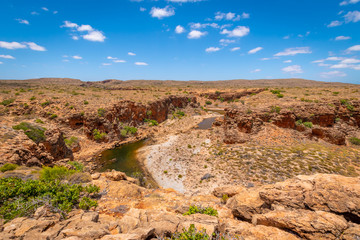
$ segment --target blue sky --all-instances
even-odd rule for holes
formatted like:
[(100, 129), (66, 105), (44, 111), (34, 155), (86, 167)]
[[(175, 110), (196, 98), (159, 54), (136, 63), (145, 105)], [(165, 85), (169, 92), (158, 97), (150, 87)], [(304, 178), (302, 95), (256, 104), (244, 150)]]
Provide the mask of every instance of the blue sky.
[(64, 77), (77, 78), (87, 81), (94, 81), (108, 79), (211, 80), (240, 79), (282, 78), (297, 77), (325, 81), (336, 81), (360, 83), (360, 0), (233, 0), (88, 0), (63, 0), (59, 1), (43, 0), (0, 0), (0, 79), (22, 79), (44, 77)]

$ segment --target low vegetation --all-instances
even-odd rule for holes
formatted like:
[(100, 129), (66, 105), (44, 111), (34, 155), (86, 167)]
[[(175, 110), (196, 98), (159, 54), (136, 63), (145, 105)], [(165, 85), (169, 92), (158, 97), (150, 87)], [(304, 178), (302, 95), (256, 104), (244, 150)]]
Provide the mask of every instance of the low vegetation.
[(351, 137), (350, 139), (349, 137), (349, 142), (355, 145), (360, 145), (360, 139), (355, 137)]
[(217, 210), (211, 207), (206, 207), (206, 208), (195, 206), (190, 206), (188, 211), (183, 214), (184, 215), (190, 215), (198, 213), (207, 215), (212, 216), (218, 216), (218, 214)]
[(41, 142), (46, 140), (45, 135), (46, 128), (41, 127), (34, 124), (31, 124), (27, 122), (21, 122), (19, 125), (13, 126), (13, 129), (18, 130), (23, 130), (26, 135), (37, 144)]
[(4, 164), (4, 165), (0, 167), (0, 171), (3, 172), (15, 170), (18, 166), (17, 164), (7, 163)]
[(97, 141), (103, 140), (107, 135), (106, 133), (99, 131), (101, 130), (95, 129), (93, 131), (93, 138)]
[(40, 180), (24, 180), (17, 178), (0, 178), (0, 217), (8, 221), (17, 217), (28, 216), (32, 215), (38, 207), (45, 205), (49, 207), (52, 211), (60, 213), (64, 216), (74, 208), (89, 209), (97, 206), (97, 201), (93, 199), (95, 194), (99, 192), (99, 187), (92, 185), (84, 186), (77, 184), (62, 183), (61, 181), (76, 173), (80, 172), (77, 170), (71, 170), (65, 167), (56, 166), (54, 167), (44, 167), (40, 172)]
[(16, 100), (14, 99), (7, 99), (3, 100), (1, 103), (0, 101), (0, 105), (7, 106), (14, 102)]

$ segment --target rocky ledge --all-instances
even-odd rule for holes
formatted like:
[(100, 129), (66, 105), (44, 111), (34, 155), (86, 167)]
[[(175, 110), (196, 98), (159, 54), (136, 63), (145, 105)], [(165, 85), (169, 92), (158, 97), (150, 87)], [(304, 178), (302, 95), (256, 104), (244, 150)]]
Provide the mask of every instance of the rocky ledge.
[[(163, 189), (151, 190), (142, 188), (136, 185), (134, 180), (119, 172), (94, 174), (92, 183), (101, 186), (102, 192), (97, 211), (87, 211), (77, 210), (70, 213), (66, 219), (61, 219), (60, 215), (52, 213), (47, 207), (40, 207), (33, 216), (26, 218), (17, 218), (7, 223), (0, 225), (0, 239), (108, 239), (145, 239), (162, 238), (173, 234), (193, 225), (198, 229), (204, 229), (209, 235), (214, 233), (227, 239), (282, 239), (360, 239), (360, 178), (350, 178), (337, 175), (320, 174), (311, 176), (301, 176), (271, 185), (254, 188), (245, 188), (241, 186), (224, 186), (215, 189), (212, 196), (199, 196), (187, 197), (169, 189)], [(196, 214), (185, 216), (181, 214), (188, 210), (190, 205), (210, 206), (218, 211), (218, 217), (201, 214)]]

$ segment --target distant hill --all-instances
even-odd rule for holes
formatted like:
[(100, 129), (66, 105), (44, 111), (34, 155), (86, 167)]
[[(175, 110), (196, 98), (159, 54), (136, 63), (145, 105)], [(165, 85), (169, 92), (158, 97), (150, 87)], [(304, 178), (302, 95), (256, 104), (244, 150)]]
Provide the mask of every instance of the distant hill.
[(41, 78), (37, 79), (15, 80), (0, 80), (0, 84), (13, 85), (27, 85), (31, 84), (42, 85), (46, 84), (90, 86), (106, 88), (121, 88), (140, 87), (163, 86), (187, 86), (211, 88), (214, 87), (228, 88), (237, 87), (314, 87), (337, 86), (348, 86), (355, 85), (357, 84), (352, 84), (336, 82), (326, 82), (294, 78), (288, 79), (268, 79), (248, 80), (242, 79), (211, 81), (187, 81), (165, 80), (129, 80), (125, 81), (121, 80), (111, 79), (101, 81), (89, 82), (85, 82), (78, 79), (64, 78)]

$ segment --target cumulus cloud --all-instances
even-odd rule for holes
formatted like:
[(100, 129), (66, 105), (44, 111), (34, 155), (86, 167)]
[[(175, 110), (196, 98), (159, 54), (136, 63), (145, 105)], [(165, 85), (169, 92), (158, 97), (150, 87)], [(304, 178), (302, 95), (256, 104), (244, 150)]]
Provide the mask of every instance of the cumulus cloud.
[(103, 66), (107, 66), (112, 65), (111, 63), (102, 63)]
[(358, 11), (350, 11), (343, 17), (345, 18), (345, 22), (348, 23), (352, 22), (356, 23), (356, 22), (360, 21), (360, 12)]
[(336, 21), (332, 21), (331, 23), (326, 26), (329, 28), (339, 26), (343, 24), (344, 23), (337, 20)]
[(254, 73), (259, 72), (262, 70), (260, 69), (256, 69), (250, 72)]
[(117, 63), (126, 63), (126, 61), (124, 60), (115, 60), (112, 62)]
[(216, 23), (207, 23), (203, 24), (199, 23), (191, 23), (190, 26), (190, 28), (195, 29), (199, 29), (208, 27), (219, 28), (221, 27)]
[(249, 34), (250, 33), (250, 29), (248, 27), (242, 26), (238, 26), (232, 30), (223, 29), (221, 32), (221, 34), (227, 35), (229, 37), (243, 37)]
[(220, 41), (219, 41), (221, 45), (226, 46), (228, 45), (237, 42), (235, 40), (227, 39), (220, 39)]
[(10, 55), (0, 55), (0, 58), (9, 59), (14, 59), (16, 58)]
[(254, 54), (262, 50), (264, 48), (260, 47), (258, 47), (253, 49), (249, 51), (248, 50), (248, 54)]
[(155, 18), (162, 19), (166, 17), (169, 17), (175, 15), (175, 11), (173, 7), (169, 6), (164, 7), (166, 8), (161, 8), (153, 7), (150, 12), (150, 15)]
[(222, 50), (218, 47), (208, 47), (210, 48), (206, 48), (205, 51), (209, 53), (214, 52), (216, 52)]
[(239, 21), (241, 18), (246, 19), (250, 17), (250, 14), (246, 13), (238, 14), (230, 12), (226, 13), (221, 12), (217, 12), (215, 13), (215, 17), (214, 19), (218, 21), (224, 20), (233, 21)]
[(45, 11), (49, 11), (49, 9), (45, 7), (40, 8)]
[(348, 52), (356, 51), (360, 51), (360, 45), (355, 45), (351, 47), (346, 50)]
[(0, 41), (0, 47), (3, 48), (14, 50), (15, 49), (22, 49), (27, 48), (27, 45), (23, 44), (24, 43), (14, 42), (10, 42)]
[(360, 0), (345, 0), (341, 2), (340, 5), (341, 6), (352, 4), (356, 4), (356, 3), (360, 2)]
[(128, 52), (128, 55), (131, 56), (135, 56), (136, 54), (132, 52)]
[(323, 72), (319, 75), (323, 78), (327, 78), (340, 77), (344, 77), (348, 75), (344, 73), (339, 71), (331, 71), (329, 72)]
[[(75, 23), (68, 21), (64, 21), (64, 25), (60, 26), (62, 27), (71, 28), (73, 32), (76, 32), (85, 35), (81, 35), (82, 38), (89, 41), (100, 42), (104, 42), (104, 41), (106, 38), (104, 34), (100, 31), (93, 28), (92, 26), (88, 25), (84, 25), (84, 24), (79, 26), (77, 23)], [(77, 40), (79, 39), (79, 36), (74, 35), (73, 34), (72, 39)], [(82, 33), (85, 32), (86, 32), (86, 34)]]
[(146, 10), (146, 8), (140, 7), (140, 9), (138, 9), (142, 12), (145, 12)]
[(32, 50), (39, 51), (46, 51), (46, 49), (44, 47), (40, 46), (33, 42), (25, 42), (21, 43), (17, 42), (10, 42), (0, 41), (0, 48), (4, 48), (12, 50), (18, 49), (22, 49), (29, 48)]
[(100, 42), (105, 42), (103, 41), (107, 38), (103, 35), (103, 33), (99, 31), (92, 31), (87, 34), (82, 36), (83, 38), (83, 39), (91, 41)]
[(286, 61), (282, 61), (285, 63), (292, 63), (292, 60), (284, 60)]
[(76, 56), (72, 56), (73, 59), (80, 60), (82, 59), (82, 57), (78, 55), (74, 55)]
[(295, 48), (288, 48), (283, 51), (284, 52), (280, 52), (274, 55), (275, 56), (279, 57), (280, 56), (293, 56), (299, 54), (308, 54), (312, 53), (312, 52), (309, 47), (297, 47)]
[(46, 48), (42, 47), (43, 46), (40, 46), (33, 42), (28, 42), (26, 43), (31, 50), (38, 51), (46, 51)]
[(147, 66), (149, 65), (145, 62), (135, 62), (135, 65), (142, 66)]
[(2, 64), (4, 63), (0, 61), (0, 64)]
[(263, 58), (260, 60), (264, 61), (271, 60), (271, 58)]
[(241, 49), (240, 47), (235, 47), (231, 49), (232, 52), (237, 51)]
[(176, 25), (175, 32), (178, 34), (180, 34), (185, 32), (185, 28), (180, 25), (178, 25), (177, 27)]
[(108, 56), (107, 59), (112, 60), (118, 59), (115, 57)]
[(282, 69), (283, 72), (284, 70), (284, 72), (293, 74), (298, 73), (303, 73), (303, 71), (301, 67), (302, 66), (296, 65), (291, 65), (293, 66), (289, 66)]
[(339, 36), (334, 39), (337, 41), (344, 40), (348, 40), (352, 38), (348, 36)]
[(14, 19), (17, 21), (22, 24), (24, 24), (29, 25), (29, 21), (24, 19)]
[(193, 30), (188, 34), (187, 38), (188, 36), (188, 39), (198, 39), (206, 35), (208, 33), (206, 32), (202, 32), (197, 30)]

